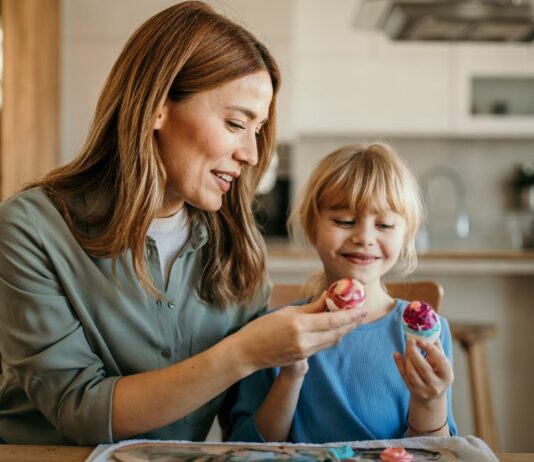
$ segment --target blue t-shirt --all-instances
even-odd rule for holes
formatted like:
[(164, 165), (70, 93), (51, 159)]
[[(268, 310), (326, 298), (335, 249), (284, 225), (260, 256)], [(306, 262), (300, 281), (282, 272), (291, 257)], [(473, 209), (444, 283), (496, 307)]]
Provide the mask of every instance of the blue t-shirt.
[[(290, 441), (301, 443), (324, 443), (329, 442), (400, 438), (405, 435), (410, 394), (394, 362), (393, 353), (397, 351), (404, 353), (406, 341), (402, 326), (402, 313), (408, 302), (398, 299), (395, 308), (384, 317), (373, 322), (362, 325), (344, 337), (338, 345), (322, 351), (309, 358), (309, 370), (303, 382), (290, 433)], [(256, 427), (255, 413), (265, 398), (280, 369), (265, 369), (255, 373), (240, 382), (237, 400), (230, 414), (231, 429), (230, 440), (237, 441), (264, 442)], [(442, 329), (440, 338), (446, 355), (452, 365), (452, 354), (451, 335), (447, 321), (440, 317)], [(451, 386), (447, 391), (449, 427), (452, 435), (456, 435), (457, 429), (452, 413)]]

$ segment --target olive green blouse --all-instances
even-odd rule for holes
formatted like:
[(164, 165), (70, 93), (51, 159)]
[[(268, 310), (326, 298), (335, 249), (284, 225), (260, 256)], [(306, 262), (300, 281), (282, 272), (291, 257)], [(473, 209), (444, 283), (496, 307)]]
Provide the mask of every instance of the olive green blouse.
[[(164, 288), (156, 243), (147, 236), (146, 260), (155, 284), (165, 296), (165, 301), (151, 298), (136, 279), (129, 251), (119, 258), (114, 276), (111, 260), (91, 257), (81, 248), (53, 203), (40, 189), (31, 189), (0, 204), (0, 348), (2, 364), (0, 379), (0, 438), (9, 443), (58, 444), (95, 444), (112, 442), (112, 400), (115, 383), (119, 377), (168, 366), (208, 349), (227, 335), (246, 323), (267, 305), (271, 285), (266, 281), (249, 307), (231, 306), (224, 310), (209, 306), (199, 298), (196, 289), (201, 273), (201, 257), (207, 238), (206, 229), (198, 223), (192, 223), (190, 239), (173, 264), (167, 290)], [(157, 439), (204, 440), (225, 395), (221, 394), (193, 413), (167, 426), (139, 436)], [(99, 206), (85, 196), (78, 206), (88, 213)]]

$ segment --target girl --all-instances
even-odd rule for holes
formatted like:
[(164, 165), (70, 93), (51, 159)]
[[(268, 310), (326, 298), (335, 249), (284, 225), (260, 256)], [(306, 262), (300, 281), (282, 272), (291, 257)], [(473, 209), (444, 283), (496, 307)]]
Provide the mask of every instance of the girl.
[(290, 228), (294, 234), (299, 232), (314, 247), (322, 262), (325, 272), (305, 283), (305, 291), (314, 299), (332, 283), (342, 278), (355, 278), (365, 285), (367, 316), (360, 327), (346, 336), (342, 342), (309, 358), (277, 370), (265, 370), (257, 372), (240, 383), (237, 401), (231, 413), (232, 430), (231, 439), (242, 441), (285, 441), (310, 443), (397, 438), (407, 435), (442, 435), (457, 434), (451, 408), (451, 384), (453, 380), (450, 330), (443, 319), (441, 338), (434, 344), (406, 341), (402, 328), (402, 313), (408, 302), (394, 299), (384, 289), (382, 278), (400, 259), (407, 274), (416, 266), (415, 237), (421, 217), (421, 202), (416, 180), (398, 156), (385, 144), (376, 143), (369, 146), (348, 146), (331, 153), (317, 165), (290, 216)]

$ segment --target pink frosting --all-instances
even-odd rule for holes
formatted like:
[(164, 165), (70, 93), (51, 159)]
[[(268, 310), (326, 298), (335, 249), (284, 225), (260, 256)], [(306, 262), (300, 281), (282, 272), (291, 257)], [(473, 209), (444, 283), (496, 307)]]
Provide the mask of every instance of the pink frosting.
[(413, 459), (413, 455), (408, 452), (402, 447), (389, 447), (385, 449), (380, 453), (380, 459), (385, 462), (408, 462)]
[(414, 331), (427, 330), (432, 328), (439, 322), (439, 318), (433, 308), (427, 303), (419, 301), (412, 301), (405, 309), (403, 315), (403, 319), (408, 326)]
[(358, 308), (362, 306), (365, 300), (365, 294), (364, 287), (358, 280), (345, 278), (337, 281), (330, 286), (327, 292), (327, 304), (330, 309), (347, 309)]

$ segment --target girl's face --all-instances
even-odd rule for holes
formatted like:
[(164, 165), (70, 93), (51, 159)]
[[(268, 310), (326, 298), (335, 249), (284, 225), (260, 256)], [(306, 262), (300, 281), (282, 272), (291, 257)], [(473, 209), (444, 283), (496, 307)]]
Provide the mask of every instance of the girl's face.
[(392, 211), (388, 211), (379, 214), (363, 212), (356, 214), (352, 211), (347, 209), (337, 210), (323, 209), (320, 214), (315, 231), (315, 240), (314, 245), (322, 261), (329, 285), (340, 278), (352, 278), (356, 279), (366, 286), (380, 283), (380, 278), (392, 268), (398, 259), (404, 243), (406, 224), (402, 216)]
[(267, 119), (273, 92), (270, 76), (266, 71), (260, 71), (229, 82), (214, 89), (198, 93), (180, 102), (166, 101), (159, 115), (155, 127), (156, 136), (168, 177), (165, 194), (165, 209), (160, 211), (159, 216), (167, 216), (179, 211), (185, 202), (203, 210), (216, 211), (222, 206), (222, 195), (229, 190), (240, 175), (244, 166), (255, 166), (258, 161), (258, 155), (256, 137)]

